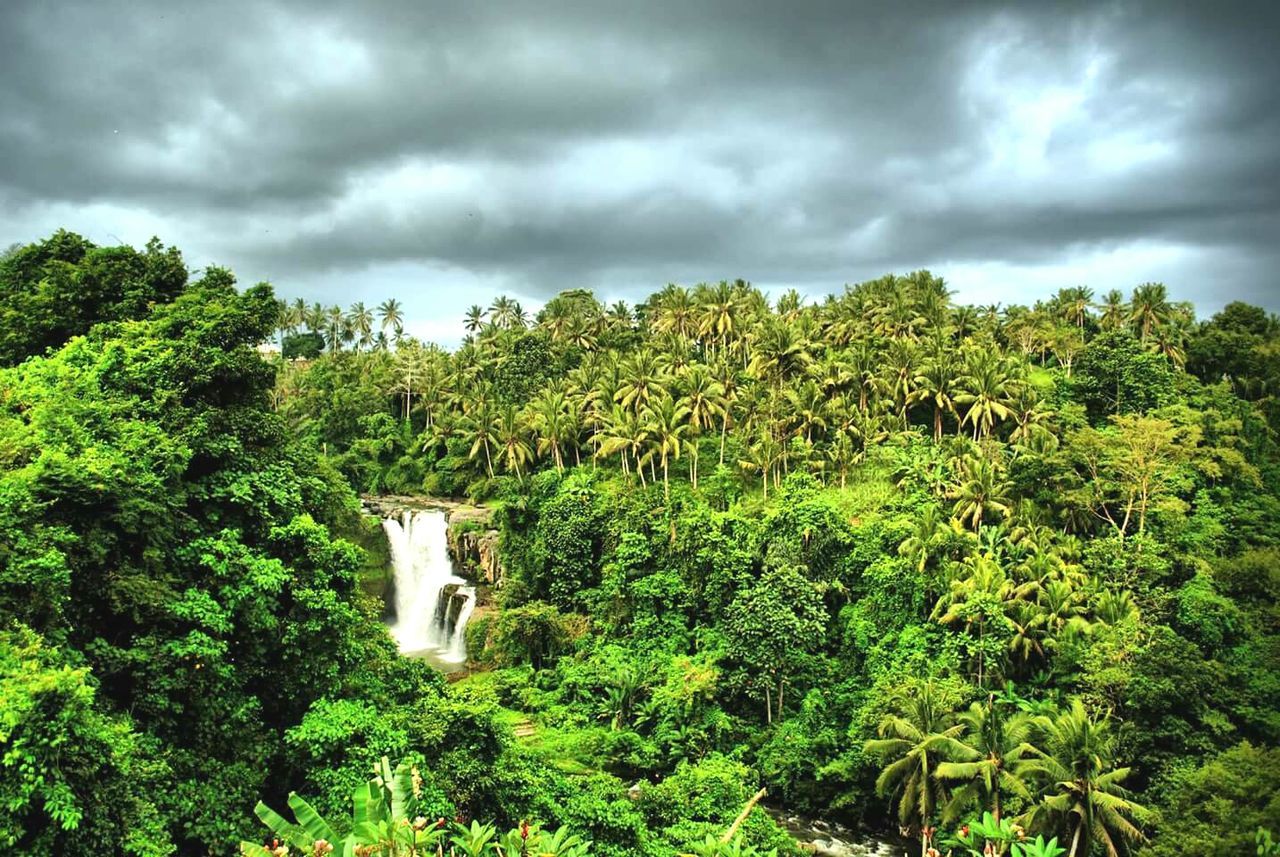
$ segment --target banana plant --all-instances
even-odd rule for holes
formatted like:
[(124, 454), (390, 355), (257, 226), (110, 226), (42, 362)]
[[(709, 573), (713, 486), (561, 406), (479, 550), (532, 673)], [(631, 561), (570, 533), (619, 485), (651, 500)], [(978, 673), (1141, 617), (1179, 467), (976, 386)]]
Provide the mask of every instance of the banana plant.
[(405, 761), (392, 769), (387, 758), (383, 757), (374, 769), (374, 777), (354, 790), (352, 800), (351, 832), (339, 838), (335, 826), (325, 819), (304, 799), (295, 793), (289, 794), (288, 803), (296, 821), (291, 822), (260, 801), (255, 808), (255, 815), (277, 836), (272, 848), (246, 842), (240, 843), (243, 857), (277, 857), (291, 847), (310, 857), (355, 857), (357, 849), (371, 848), (387, 857), (434, 853), (444, 835), (443, 820), (433, 823), (417, 815), (420, 792), (417, 770)]
[(453, 824), (453, 831), (450, 837), (450, 841), (455, 849), (470, 857), (481, 857), (490, 851), (491, 842), (495, 839), (496, 830), (492, 824), (482, 824), (473, 820), (469, 826), (458, 823)]
[(681, 857), (776, 857), (777, 852), (776, 848), (761, 852), (752, 845), (744, 843), (740, 834), (727, 841), (712, 834), (708, 834), (703, 842), (690, 845), (690, 853), (681, 854)]
[(1046, 841), (1039, 835), (1034, 841), (1028, 838), (1025, 831), (1016, 821), (1006, 818), (996, 820), (991, 812), (986, 812), (980, 821), (972, 821), (962, 826), (948, 844), (953, 847), (958, 846), (971, 857), (1004, 857), (1061, 857), (1067, 850), (1058, 845), (1056, 837)]
[(562, 827), (553, 832), (544, 831), (523, 821), (518, 827), (514, 828), (495, 841), (494, 847), (500, 857), (588, 857), (592, 842), (582, 840), (579, 836), (572, 834), (568, 828)]
[(568, 827), (560, 827), (554, 833), (542, 832), (539, 839), (536, 852), (537, 857), (587, 857), (590, 851), (592, 843), (570, 832)]

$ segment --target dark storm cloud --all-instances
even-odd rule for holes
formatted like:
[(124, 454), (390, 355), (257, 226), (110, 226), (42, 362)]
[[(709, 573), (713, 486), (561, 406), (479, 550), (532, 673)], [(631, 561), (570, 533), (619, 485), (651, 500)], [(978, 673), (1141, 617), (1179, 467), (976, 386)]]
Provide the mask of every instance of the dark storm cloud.
[(0, 241), (36, 237), (24, 229), (55, 216), (99, 238), (139, 228), (182, 237), (190, 255), (226, 262), (249, 277), (270, 276), (294, 294), (327, 272), (359, 276), (408, 264), (462, 271), (539, 296), (573, 284), (632, 294), (667, 282), (738, 276), (823, 290), (893, 268), (1006, 266), (1024, 272), (1087, 274), (1125, 255), (1135, 266), (1154, 258), (1152, 277), (1186, 272), (1174, 292), (1213, 303), (1230, 284), (1205, 281), (1205, 271), (1227, 269), (1244, 280), (1240, 295), (1271, 304), (1280, 220), (1279, 15), (1274, 4), (1170, 4), (827, 3), (511, 4), (491, 3), (10, 3), (0, 9), (0, 160)]

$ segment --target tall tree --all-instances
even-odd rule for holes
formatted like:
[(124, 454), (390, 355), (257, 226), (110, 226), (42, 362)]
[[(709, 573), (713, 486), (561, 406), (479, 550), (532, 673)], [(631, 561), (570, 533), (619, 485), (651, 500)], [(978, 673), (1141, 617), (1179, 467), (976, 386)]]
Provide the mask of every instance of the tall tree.
[(1071, 843), (1068, 857), (1089, 855), (1096, 845), (1109, 857), (1119, 857), (1129, 851), (1129, 846), (1146, 842), (1146, 837), (1136, 825), (1151, 815), (1146, 808), (1135, 802), (1121, 784), (1130, 774), (1129, 767), (1114, 767), (1112, 759), (1114, 740), (1111, 733), (1109, 715), (1095, 721), (1087, 712), (1081, 700), (1075, 698), (1067, 709), (1054, 716), (1040, 718), (1039, 724), (1043, 737), (1043, 747), (1027, 760), (1026, 773), (1039, 778), (1046, 787), (1047, 795), (1027, 813), (1028, 825), (1034, 829), (1066, 830)]
[(937, 777), (936, 772), (948, 742), (961, 734), (964, 727), (954, 722), (950, 702), (934, 682), (927, 681), (914, 686), (900, 697), (898, 713), (885, 716), (878, 727), (879, 738), (867, 741), (863, 747), (866, 752), (890, 759), (876, 780), (876, 791), (882, 796), (898, 795), (898, 819), (903, 826), (916, 829), (921, 838), (921, 856), (927, 857), (935, 813), (945, 799), (945, 787)]

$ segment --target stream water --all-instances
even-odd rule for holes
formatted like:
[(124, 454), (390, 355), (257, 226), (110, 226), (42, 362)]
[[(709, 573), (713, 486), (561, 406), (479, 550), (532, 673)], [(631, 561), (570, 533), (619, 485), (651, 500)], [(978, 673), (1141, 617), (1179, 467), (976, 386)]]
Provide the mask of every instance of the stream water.
[(839, 823), (810, 818), (774, 807), (761, 806), (781, 826), (785, 828), (803, 848), (811, 853), (828, 857), (903, 857), (903, 855), (918, 854), (918, 845), (913, 853), (905, 842), (881, 838), (853, 830)]

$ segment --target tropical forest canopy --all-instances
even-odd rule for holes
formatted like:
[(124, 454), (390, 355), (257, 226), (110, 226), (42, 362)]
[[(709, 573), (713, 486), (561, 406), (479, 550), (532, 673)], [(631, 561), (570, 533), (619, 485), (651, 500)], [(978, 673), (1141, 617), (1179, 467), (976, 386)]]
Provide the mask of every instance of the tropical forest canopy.
[[(21, 854), (232, 854), (241, 840), (321, 854), (317, 839), (374, 842), (380, 823), (419, 853), (515, 854), (532, 839), (549, 853), (616, 855), (795, 853), (789, 837), (749, 798), (763, 786), (772, 805), (911, 838), (920, 852), (1036, 854), (1249, 854), (1261, 828), (1280, 833), (1280, 399), (1280, 320), (1239, 302), (1204, 320), (1154, 282), (1103, 295), (1072, 286), (1027, 306), (966, 307), (930, 272), (885, 276), (812, 303), (791, 291), (772, 298), (742, 281), (664, 288), (638, 304), (602, 305), (588, 290), (563, 291), (532, 317), (509, 297), (467, 313), (463, 345), (451, 352), (410, 338), (399, 302), (342, 309), (279, 300), (268, 285), (239, 289), (226, 269), (190, 273), (174, 248), (104, 248), (62, 231), (0, 260), (0, 841)], [(464, 498), (493, 508), (504, 572), (467, 630), (472, 674), (452, 684), (418, 660), (399, 657), (363, 584), (377, 569), (375, 526), (359, 514), (358, 492)], [(259, 803), (295, 812), (298, 828), (259, 807), (284, 844), (254, 818)]]

